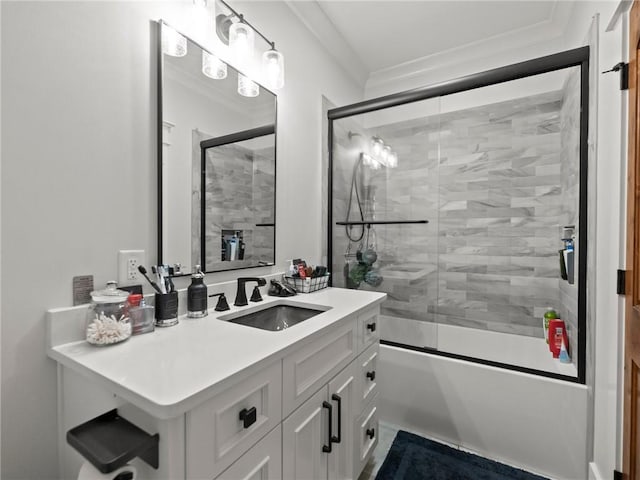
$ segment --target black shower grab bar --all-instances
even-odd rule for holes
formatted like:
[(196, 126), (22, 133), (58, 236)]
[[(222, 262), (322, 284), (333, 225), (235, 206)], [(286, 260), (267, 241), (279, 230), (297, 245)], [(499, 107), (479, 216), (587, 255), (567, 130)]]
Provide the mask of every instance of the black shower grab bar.
[(430, 222), (427, 220), (406, 220), (384, 221), (375, 221), (354, 221), (336, 222), (336, 225), (342, 226), (361, 225), (371, 226), (372, 225), (381, 225), (404, 224), (426, 224)]

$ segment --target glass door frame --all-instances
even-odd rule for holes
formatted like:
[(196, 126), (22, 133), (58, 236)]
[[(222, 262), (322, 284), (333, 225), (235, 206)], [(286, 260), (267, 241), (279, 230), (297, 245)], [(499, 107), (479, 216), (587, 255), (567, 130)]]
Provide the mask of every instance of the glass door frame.
[(328, 215), (327, 236), (327, 262), (331, 269), (333, 265), (333, 156), (334, 121), (379, 110), (480, 88), (572, 67), (580, 67), (580, 134), (579, 145), (580, 159), (579, 212), (579, 220), (578, 233), (580, 241), (578, 251), (578, 339), (577, 378), (546, 371), (460, 355), (453, 353), (401, 344), (381, 340), (381, 343), (502, 368), (583, 384), (586, 380), (587, 311), (587, 214), (589, 103), (589, 67), (590, 47), (584, 46), (578, 48), (501, 67), (410, 90), (384, 96), (328, 110), (328, 180), (327, 211)]

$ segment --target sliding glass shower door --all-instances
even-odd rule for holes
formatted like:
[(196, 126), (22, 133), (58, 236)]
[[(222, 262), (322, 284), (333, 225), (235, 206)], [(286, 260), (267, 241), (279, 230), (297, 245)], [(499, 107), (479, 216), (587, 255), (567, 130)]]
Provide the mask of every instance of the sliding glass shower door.
[[(582, 49), (503, 68), (502, 77), (491, 70), (485, 82), (479, 73), (472, 89), (462, 80), (463, 89), (433, 95), (408, 92), (392, 97), (330, 111), (331, 163), (330, 257), (334, 286), (381, 291), (388, 294), (382, 307), (381, 334), (385, 343), (576, 381), (584, 380), (584, 330), (586, 243), (586, 57), (589, 49)], [(564, 322), (569, 364), (554, 358), (545, 339), (543, 317), (551, 311)]]

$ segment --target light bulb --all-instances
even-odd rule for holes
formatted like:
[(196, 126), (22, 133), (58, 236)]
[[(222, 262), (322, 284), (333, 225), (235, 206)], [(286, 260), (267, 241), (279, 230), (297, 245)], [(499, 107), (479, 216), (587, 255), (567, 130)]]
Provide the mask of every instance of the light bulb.
[(382, 150), (382, 151), (380, 155), (381, 163), (385, 165), (385, 166), (388, 165), (388, 159), (391, 152), (391, 147), (387, 145), (385, 145)]
[(163, 23), (162, 28), (162, 49), (163, 53), (171, 56), (180, 57), (187, 55), (187, 42), (186, 37), (183, 36), (175, 30)]
[(371, 140), (371, 152), (373, 156), (377, 157), (381, 155), (384, 145), (384, 143), (380, 137), (374, 136)]
[(253, 55), (254, 41), (254, 33), (250, 26), (242, 22), (238, 22), (231, 25), (229, 32), (229, 46), (236, 61), (241, 63), (245, 63), (249, 61)]
[(259, 88), (258, 84), (254, 82), (249, 78), (242, 74), (238, 73), (238, 93), (243, 96), (248, 97), (255, 97), (259, 95)]
[(281, 89), (284, 85), (284, 58), (282, 54), (273, 48), (263, 53), (262, 60), (263, 70), (267, 85), (274, 89)]
[(389, 168), (393, 168), (397, 167), (398, 161), (397, 153), (393, 151), (391, 151), (387, 159), (387, 163)]
[(203, 50), (202, 53), (202, 71), (204, 75), (213, 79), (223, 79), (227, 77), (227, 65), (216, 56), (207, 52)]

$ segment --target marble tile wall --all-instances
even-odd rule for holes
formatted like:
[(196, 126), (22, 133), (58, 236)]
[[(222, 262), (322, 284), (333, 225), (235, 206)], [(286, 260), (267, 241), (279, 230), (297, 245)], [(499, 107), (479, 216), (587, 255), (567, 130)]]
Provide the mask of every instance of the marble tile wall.
[[(207, 254), (204, 269), (207, 271), (255, 265), (258, 260), (273, 261), (274, 227), (256, 227), (256, 223), (273, 223), (275, 184), (274, 148), (254, 150), (235, 144), (208, 149), (206, 155), (206, 168), (207, 176), (205, 186), (207, 227), (205, 245)], [(221, 261), (222, 230), (241, 230), (245, 247), (244, 259), (232, 262)], [(199, 189), (200, 184), (199, 151), (197, 162), (194, 150), (192, 223), (197, 225), (198, 234), (200, 218)], [(192, 249), (192, 258), (195, 264), (200, 263), (200, 239), (194, 235)], [(194, 136), (194, 140), (199, 146), (199, 139)]]
[[(577, 201), (572, 192), (577, 191), (575, 169), (564, 167), (562, 157), (574, 145), (562, 146), (563, 141), (574, 142), (573, 137), (561, 134), (563, 104), (562, 90), (500, 103), (366, 129), (356, 130), (364, 119), (350, 118), (334, 122), (334, 221), (344, 219), (353, 167), (359, 152), (367, 146), (345, 135), (349, 131), (360, 131), (364, 140), (378, 134), (398, 152), (399, 163), (396, 169), (364, 170), (363, 198), (369, 214), (378, 219), (429, 219), (429, 225), (375, 227), (375, 240), (378, 257), (376, 264), (385, 281), (376, 289), (389, 293), (382, 310), (385, 315), (422, 321), (443, 323), (531, 336), (542, 336), (541, 318), (547, 305), (561, 310), (558, 251), (561, 247), (559, 230), (577, 210)], [(347, 245), (343, 231), (334, 226), (334, 273), (340, 267), (336, 261)], [(570, 209), (564, 205), (575, 202)], [(363, 283), (362, 288), (373, 288)]]

